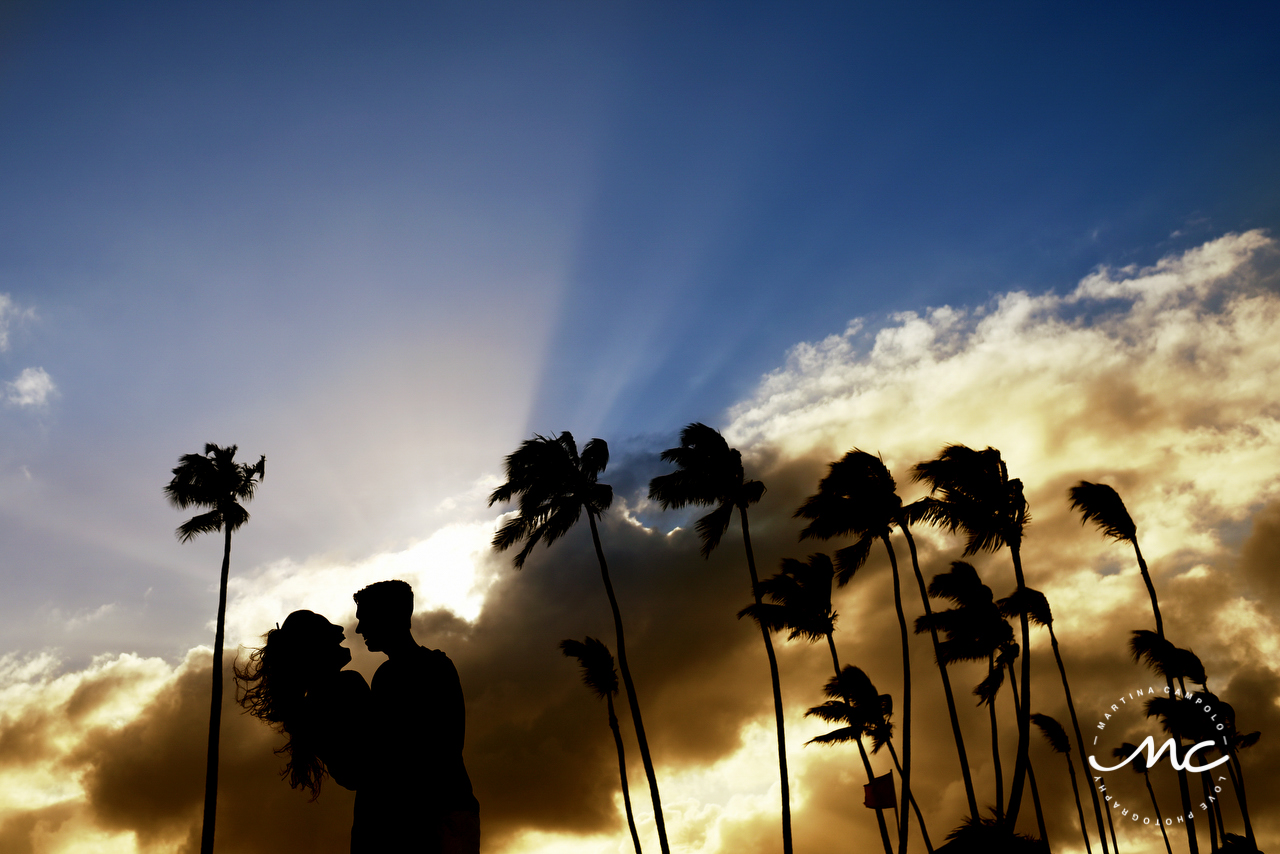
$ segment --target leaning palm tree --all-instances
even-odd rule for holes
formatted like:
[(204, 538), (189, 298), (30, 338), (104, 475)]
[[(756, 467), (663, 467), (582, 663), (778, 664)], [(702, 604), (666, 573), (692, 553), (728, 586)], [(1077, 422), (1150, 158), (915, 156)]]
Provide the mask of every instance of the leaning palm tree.
[(1114, 757), (1124, 760), (1130, 760), (1134, 771), (1141, 774), (1144, 778), (1160, 829), (1166, 846), (1167, 854), (1173, 854), (1170, 842), (1166, 832), (1161, 812), (1149, 778), (1149, 768), (1146, 762), (1146, 756), (1141, 754), (1136, 746), (1131, 743), (1126, 742), (1111, 751)]
[[(1025, 587), (1020, 551), (1024, 529), (1030, 518), (1021, 480), (1010, 478), (999, 451), (993, 448), (977, 451), (962, 445), (947, 445), (936, 459), (919, 463), (913, 469), (913, 480), (926, 482), (931, 487), (931, 497), (926, 499), (921, 518), (941, 525), (952, 533), (963, 532), (968, 535), (963, 556), (995, 551), (1007, 545), (1012, 559), (1017, 589)], [(1022, 676), (1017, 755), (1006, 820), (1011, 829), (1016, 826), (1029, 759), (1030, 711), (1030, 633), (1028, 617), (1024, 614), (1020, 617)]]
[[(918, 634), (929, 628), (935, 637), (941, 631), (945, 637), (936, 646), (936, 657), (939, 667), (944, 669), (957, 662), (987, 660), (989, 680), (995, 674), (1003, 681), (1003, 670), (995, 667), (995, 655), (1013, 640), (1012, 630), (995, 604), (992, 591), (985, 585), (972, 565), (962, 561), (954, 561), (947, 572), (937, 574), (929, 581), (928, 596), (950, 601), (954, 607), (925, 614), (916, 620), (915, 629)], [(1003, 775), (1000, 759), (996, 715), (993, 703), (984, 698), (983, 703), (988, 706), (995, 782), (995, 815), (1003, 820)]]
[(598, 533), (597, 519), (611, 504), (613, 493), (610, 485), (597, 483), (608, 462), (607, 443), (597, 437), (590, 440), (579, 455), (573, 436), (566, 431), (554, 438), (537, 435), (525, 442), (505, 460), (506, 482), (490, 493), (489, 505), (517, 500), (518, 511), (498, 529), (491, 543), (496, 551), (503, 551), (523, 541), (524, 545), (512, 562), (520, 569), (538, 542), (543, 541), (548, 546), (568, 532), (585, 511), (615, 627), (618, 661), (650, 790), (661, 851), (670, 854), (658, 786), (633, 682), (627, 660), (622, 619)]
[(587, 637), (581, 642), (570, 639), (562, 640), (560, 647), (565, 656), (577, 658), (581, 667), (583, 683), (599, 698), (604, 698), (607, 704), (608, 722), (614, 737), (620, 771), (621, 787), (628, 824), (636, 854), (642, 854), (629, 795), (629, 787), (626, 769), (624, 747), (612, 698), (620, 690), (613, 658), (605, 644), (596, 638)]
[[(715, 549), (731, 522), (734, 510), (739, 512), (753, 597), (757, 605), (763, 602), (751, 543), (747, 507), (759, 501), (766, 488), (760, 481), (746, 480), (740, 451), (730, 448), (719, 432), (701, 423), (691, 423), (682, 430), (680, 447), (664, 450), (661, 455), (662, 460), (677, 465), (677, 471), (650, 480), (649, 497), (658, 501), (663, 509), (679, 509), (688, 505), (709, 506), (715, 508), (696, 522), (696, 529), (702, 542), (701, 551), (705, 559)], [(768, 627), (760, 624), (769, 666), (774, 703), (781, 787), (783, 852), (792, 854), (792, 841), (789, 778), (785, 745), (784, 716), (777, 661)]]
[[(833, 638), (835, 622), (838, 616), (832, 607), (831, 595), (835, 569), (828, 555), (815, 553), (805, 562), (789, 558), (782, 560), (781, 572), (759, 583), (760, 592), (769, 602), (754, 603), (740, 610), (737, 617), (750, 616), (770, 631), (790, 630), (788, 641), (799, 637), (811, 642), (826, 638), (836, 677), (840, 676), (841, 670)], [(877, 820), (886, 854), (892, 854), (892, 847), (882, 808), (876, 808)], [(864, 747), (859, 739), (858, 744), (869, 784), (874, 782), (875, 775)]]
[[(1010, 597), (1000, 600), (999, 607), (1007, 617), (1025, 613), (1031, 621), (1048, 629), (1053, 653), (1059, 672), (1078, 750), (1081, 757), (1085, 756), (1085, 747), (1065, 667), (1054, 628), (1052, 610), (1046, 597), (1040, 591), (1025, 587), (1018, 590)], [(1096, 821), (1105, 854), (1107, 846), (1100, 805), (1095, 787), (1089, 787), (1092, 794)], [(1086, 849), (1088, 841), (1086, 832)]]
[(1078, 787), (1078, 783), (1070, 753), (1071, 749), (1070, 742), (1061, 724), (1050, 716), (1034, 712), (1031, 716), (1032, 721), (1041, 731), (1053, 751), (1062, 755), (1066, 760), (1078, 813), (1079, 825), (1085, 842), (1086, 854), (1091, 851), (1091, 847)]
[[(902, 775), (902, 767), (892, 743), (892, 719), (893, 704), (891, 695), (879, 694), (869, 677), (859, 668), (846, 665), (841, 672), (826, 683), (823, 691), (831, 699), (806, 711), (806, 717), (812, 716), (828, 722), (842, 724), (840, 728), (813, 738), (807, 743), (832, 744), (854, 741), (861, 747), (861, 738), (866, 735), (872, 739), (872, 755), (887, 746), (898, 775)], [(927, 851), (932, 854), (933, 849), (924, 819), (913, 792), (909, 799)]]
[(250, 515), (240, 502), (251, 500), (265, 473), (265, 455), (255, 465), (234, 462), (237, 445), (223, 447), (207, 442), (203, 454), (183, 454), (172, 472), (172, 479), (164, 488), (164, 494), (172, 505), (179, 509), (208, 508), (207, 512), (192, 517), (177, 528), (176, 535), (184, 543), (201, 534), (222, 531), (224, 535), (224, 551), (221, 569), (216, 626), (201, 842), (201, 854), (209, 854), (213, 851), (216, 816), (220, 722), (223, 689), (222, 668), (225, 637), (225, 617), (232, 533), (248, 521)]
[[(1156, 634), (1162, 641), (1166, 640), (1157, 594), (1149, 571), (1140, 549), (1136, 533), (1136, 525), (1119, 495), (1111, 486), (1082, 480), (1069, 490), (1072, 509), (1081, 512), (1082, 525), (1093, 522), (1106, 537), (1129, 544), (1133, 547), (1140, 572), (1150, 598), (1156, 629)], [(1183, 814), (1194, 815), (1186, 771), (1179, 769), (1178, 775)], [(1193, 854), (1199, 851), (1192, 818), (1187, 824), (1190, 849)], [(1095, 810), (1099, 809), (1096, 793), (1094, 797)], [(1172, 681), (1167, 685), (1172, 691)]]
[[(854, 544), (837, 551), (836, 560), (841, 585), (847, 583), (866, 561), (873, 543), (877, 538), (883, 543), (889, 558), (893, 579), (895, 608), (899, 623), (903, 676), (903, 797), (899, 830), (900, 851), (906, 846), (906, 802), (910, 792), (912, 699), (908, 628), (902, 605), (899, 569), (890, 534), (895, 527), (902, 531), (908, 545), (919, 591), (926, 615), (931, 611), (908, 519), (921, 504), (906, 509), (896, 491), (895, 482), (881, 458), (855, 448), (830, 465), (828, 475), (820, 481), (818, 492), (808, 498), (794, 515), (811, 521), (801, 533), (801, 539), (812, 537), (825, 540), (838, 536), (854, 536)], [(971, 815), (977, 815), (976, 800), (953, 696), (945, 667), (939, 667)], [(930, 629), (936, 654), (938, 642), (937, 631)]]

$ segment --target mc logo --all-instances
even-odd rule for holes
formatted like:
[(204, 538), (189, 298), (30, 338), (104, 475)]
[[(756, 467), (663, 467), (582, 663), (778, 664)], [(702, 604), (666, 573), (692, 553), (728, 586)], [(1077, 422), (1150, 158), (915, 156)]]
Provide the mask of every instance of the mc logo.
[(1214, 746), (1214, 741), (1202, 741), (1189, 748), (1181, 761), (1178, 759), (1175, 739), (1169, 738), (1157, 751), (1153, 736), (1148, 736), (1126, 759), (1114, 766), (1106, 766), (1099, 764), (1093, 754), (1088, 757), (1089, 763), (1096, 771), (1109, 772), (1128, 766), (1137, 756), (1146, 751), (1146, 768), (1152, 768), (1163, 754), (1168, 751), (1170, 764), (1177, 770), (1188, 770), (1198, 773), (1208, 771), (1228, 761), (1230, 757), (1225, 755), (1206, 765), (1197, 766), (1191, 763), (1192, 756), (1201, 749)]

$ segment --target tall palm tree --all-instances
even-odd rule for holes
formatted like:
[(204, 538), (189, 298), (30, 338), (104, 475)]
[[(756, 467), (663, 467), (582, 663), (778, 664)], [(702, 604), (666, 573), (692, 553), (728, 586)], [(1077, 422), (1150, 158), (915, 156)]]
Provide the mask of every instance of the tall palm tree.
[[(826, 554), (814, 553), (806, 563), (789, 558), (783, 560), (780, 573), (760, 582), (759, 590), (770, 602), (753, 603), (740, 611), (737, 617), (750, 616), (770, 631), (790, 630), (789, 640), (799, 637), (811, 642), (826, 637), (836, 677), (840, 676), (841, 670), (833, 638), (835, 622), (838, 616), (832, 607), (831, 595), (835, 570), (830, 558)], [(886, 854), (892, 854), (892, 847), (882, 808), (876, 808), (877, 820)], [(857, 740), (869, 784), (874, 782), (875, 775), (862, 742)]]
[(562, 640), (560, 647), (565, 656), (577, 658), (581, 667), (583, 683), (599, 698), (604, 698), (607, 704), (608, 722), (614, 737), (620, 772), (621, 787), (626, 815), (636, 854), (642, 854), (629, 795), (629, 788), (625, 760), (625, 752), (612, 697), (618, 693), (619, 685), (613, 657), (604, 643), (595, 638), (587, 637), (581, 642), (570, 639)]
[[(833, 744), (860, 740), (864, 735), (872, 739), (872, 755), (886, 746), (900, 777), (902, 769), (892, 742), (892, 696), (887, 694), (879, 694), (868, 676), (859, 668), (846, 664), (838, 676), (830, 678), (823, 689), (830, 699), (818, 706), (810, 708), (805, 714), (830, 722), (842, 724), (840, 728), (813, 738), (806, 743)], [(923, 816), (913, 793), (909, 799), (927, 851), (932, 854), (933, 850)]]
[[(1065, 667), (1053, 624), (1052, 610), (1046, 597), (1040, 591), (1025, 587), (1018, 590), (1011, 596), (998, 602), (1001, 611), (1008, 617), (1025, 612), (1031, 621), (1048, 629), (1053, 653), (1059, 672), (1078, 750), (1081, 757), (1085, 756), (1085, 747)], [(1095, 787), (1090, 787), (1095, 815), (1104, 853), (1108, 851), (1101, 807)]]
[[(682, 430), (680, 447), (665, 450), (661, 455), (662, 460), (676, 465), (678, 471), (652, 478), (648, 497), (658, 501), (663, 509), (679, 509), (688, 505), (709, 506), (715, 508), (696, 522), (696, 529), (702, 541), (702, 554), (706, 559), (719, 543), (731, 522), (734, 510), (739, 513), (753, 597), (756, 604), (762, 604), (762, 599), (750, 536), (747, 507), (759, 501), (766, 488), (760, 481), (746, 480), (740, 451), (730, 448), (719, 432), (701, 423), (691, 423)], [(760, 625), (769, 665), (774, 703), (781, 787), (783, 854), (792, 854), (791, 809), (785, 740), (784, 719), (779, 672), (770, 632), (764, 624)]]
[[(928, 597), (909, 523), (910, 516), (924, 505), (904, 506), (891, 475), (881, 458), (855, 448), (830, 465), (828, 475), (819, 482), (818, 492), (806, 500), (794, 516), (809, 519), (811, 523), (801, 532), (801, 539), (812, 537), (825, 540), (838, 536), (855, 536), (855, 544), (836, 552), (836, 563), (843, 586), (865, 562), (873, 542), (877, 538), (885, 545), (893, 574), (895, 606), (899, 621), (903, 666), (903, 731), (904, 801), (899, 832), (900, 845), (905, 845), (906, 818), (905, 801), (908, 795), (911, 764), (911, 686), (907, 623), (902, 607), (898, 565), (889, 534), (896, 527), (901, 530), (908, 545), (919, 592), (926, 616), (931, 613)], [(971, 815), (977, 815), (977, 804), (952, 690), (946, 668), (939, 668)], [(936, 630), (929, 628), (936, 655), (939, 641)]]
[(503, 551), (523, 541), (524, 545), (512, 562), (520, 569), (539, 540), (550, 545), (568, 532), (585, 511), (615, 626), (618, 661), (651, 794), (661, 851), (670, 854), (658, 786), (633, 682), (627, 660), (622, 619), (598, 533), (597, 518), (612, 504), (612, 487), (597, 482), (608, 463), (608, 445), (598, 437), (590, 440), (579, 455), (573, 436), (566, 431), (554, 438), (537, 435), (526, 441), (504, 460), (507, 480), (490, 494), (489, 505), (517, 500), (519, 509), (495, 534), (492, 544), (496, 551)]
[[(977, 451), (962, 445), (946, 445), (936, 459), (919, 463), (913, 469), (913, 479), (930, 485), (931, 497), (926, 499), (921, 518), (941, 525), (952, 533), (963, 532), (968, 535), (963, 556), (995, 551), (1002, 547), (1009, 547), (1017, 589), (1025, 587), (1020, 551), (1024, 529), (1030, 518), (1021, 480), (1010, 478), (999, 451), (993, 448)], [(1024, 614), (1020, 616), (1022, 681), (1017, 754), (1006, 819), (1010, 828), (1015, 828), (1029, 759), (1030, 661), (1030, 634), (1028, 617)]]
[(1078, 783), (1070, 753), (1071, 749), (1070, 742), (1061, 724), (1048, 715), (1033, 713), (1031, 717), (1033, 723), (1039, 728), (1052, 749), (1063, 756), (1066, 760), (1078, 813), (1079, 824), (1084, 840), (1087, 854), (1092, 851), (1078, 787)]
[(1127, 742), (1112, 750), (1113, 756), (1120, 759), (1127, 759), (1132, 756), (1131, 765), (1134, 771), (1141, 774), (1144, 778), (1160, 829), (1166, 846), (1167, 854), (1173, 854), (1170, 842), (1165, 829), (1163, 819), (1155, 794), (1149, 779), (1149, 769), (1147, 765), (1145, 755), (1138, 754), (1138, 748), (1131, 743)]
[[(956, 662), (987, 660), (989, 680), (995, 672), (1003, 682), (1003, 670), (995, 667), (995, 657), (1001, 648), (1013, 640), (1012, 630), (995, 604), (992, 592), (981, 580), (973, 566), (963, 561), (954, 561), (949, 571), (933, 575), (928, 588), (928, 596), (950, 601), (955, 607), (928, 613), (917, 619), (915, 627), (917, 634), (929, 628), (935, 637), (940, 630), (946, 637), (935, 646), (938, 665), (944, 669)], [(994, 703), (984, 697), (983, 703), (988, 706), (995, 780), (995, 814), (1003, 820), (1003, 774), (1000, 760), (996, 717)]]
[(239, 502), (251, 500), (265, 473), (265, 455), (255, 465), (234, 462), (237, 445), (223, 447), (207, 442), (203, 454), (183, 454), (172, 472), (172, 479), (164, 488), (164, 494), (174, 507), (185, 510), (193, 507), (209, 509), (183, 522), (174, 533), (184, 543), (201, 534), (222, 531), (224, 535), (224, 550), (220, 576), (219, 599), (216, 624), (201, 843), (201, 854), (212, 854), (216, 817), (221, 708), (223, 689), (222, 670), (225, 635), (225, 617), (232, 533), (248, 521), (249, 513)]
[[(1069, 490), (1072, 509), (1081, 512), (1082, 525), (1093, 522), (1106, 537), (1132, 545), (1141, 575), (1150, 598), (1158, 638), (1165, 640), (1163, 621), (1154, 584), (1140, 549), (1136, 533), (1136, 525), (1118, 493), (1109, 485), (1082, 480)], [(1178, 776), (1183, 815), (1194, 815), (1186, 770), (1178, 770)], [(1186, 825), (1191, 854), (1196, 854), (1198, 847), (1192, 818)], [(1094, 802), (1097, 809), (1098, 803), (1095, 793)], [(1167, 684), (1172, 691), (1172, 681)]]

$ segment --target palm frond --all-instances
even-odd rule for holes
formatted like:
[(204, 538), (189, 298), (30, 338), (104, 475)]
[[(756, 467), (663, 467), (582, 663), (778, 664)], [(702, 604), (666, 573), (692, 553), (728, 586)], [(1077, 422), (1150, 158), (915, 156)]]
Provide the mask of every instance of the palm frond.
[(994, 667), (988, 674), (975, 688), (973, 692), (975, 696), (979, 697), (979, 705), (990, 705), (993, 701), (1003, 686), (1005, 676), (1003, 667)]
[(1100, 528), (1105, 536), (1121, 541), (1132, 543), (1136, 540), (1136, 526), (1117, 492), (1110, 485), (1081, 481), (1075, 486), (1069, 489), (1072, 509), (1081, 511), (1082, 525), (1093, 522)]
[(695, 524), (695, 530), (699, 536), (702, 543), (700, 552), (704, 558), (709, 558), (710, 554), (719, 544), (724, 534), (731, 523), (734, 506), (731, 502), (725, 501), (709, 513), (699, 518)]
[(1038, 727), (1054, 751), (1064, 755), (1070, 753), (1070, 742), (1062, 725), (1052, 717), (1041, 713), (1032, 713), (1030, 717), (1032, 722)]
[(902, 507), (893, 479), (881, 458), (855, 448), (839, 460), (830, 464), (828, 475), (820, 481), (818, 492), (812, 496), (795, 512), (794, 517), (810, 519), (810, 523), (801, 533), (801, 540), (810, 537), (822, 539), (845, 535), (860, 537), (885, 535), (895, 523)]
[(185, 521), (176, 529), (175, 533), (179, 540), (185, 543), (200, 534), (217, 532), (222, 529), (223, 514), (216, 509), (193, 517)]
[(842, 587), (852, 580), (857, 571), (865, 564), (870, 554), (874, 541), (870, 535), (865, 535), (852, 545), (836, 551), (835, 566), (838, 571), (836, 578), (838, 585)]
[(1007, 617), (1019, 617), (1022, 613), (1026, 613), (1031, 621), (1041, 626), (1050, 626), (1053, 621), (1051, 609), (1047, 599), (1042, 592), (1026, 587), (1017, 590), (1008, 597), (1001, 599), (997, 604), (1001, 613)]
[(600, 699), (617, 694), (619, 689), (619, 682), (612, 655), (605, 644), (599, 640), (588, 636), (581, 642), (569, 639), (564, 640), (559, 644), (564, 656), (578, 659), (582, 671), (581, 675), (583, 683)]

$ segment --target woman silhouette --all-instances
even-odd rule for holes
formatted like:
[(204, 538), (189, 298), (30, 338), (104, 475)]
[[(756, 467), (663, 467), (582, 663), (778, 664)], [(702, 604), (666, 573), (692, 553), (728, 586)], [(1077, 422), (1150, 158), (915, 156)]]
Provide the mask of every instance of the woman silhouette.
[(309, 790), (314, 801), (326, 773), (345, 788), (356, 789), (362, 779), (362, 751), (359, 739), (365, 728), (370, 689), (361, 673), (343, 669), (351, 660), (351, 651), (341, 645), (345, 639), (343, 629), (308, 609), (292, 612), (280, 627), (267, 632), (263, 648), (252, 650), (244, 667), (234, 666), (235, 677), (242, 691), (239, 701), (246, 710), (288, 737), (286, 744), (275, 752), (288, 758), (284, 772), (293, 788)]

